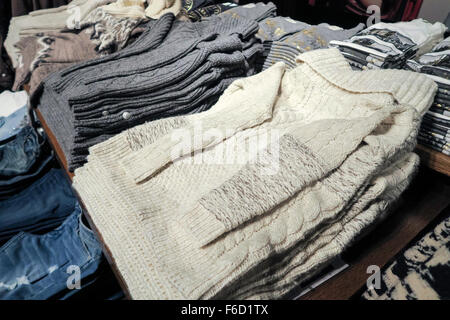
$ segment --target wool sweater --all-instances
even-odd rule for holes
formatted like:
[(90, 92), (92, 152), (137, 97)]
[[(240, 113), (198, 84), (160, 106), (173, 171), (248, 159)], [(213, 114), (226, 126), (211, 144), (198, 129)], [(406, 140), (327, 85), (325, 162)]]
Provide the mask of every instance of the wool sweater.
[(257, 23), (249, 20), (216, 16), (207, 21), (195, 23), (178, 21), (171, 13), (158, 20), (148, 22), (146, 31), (131, 45), (115, 54), (85, 62), (51, 75), (42, 85), (42, 95), (39, 101), (32, 96), (32, 102), (36, 102), (51, 129), (59, 141), (71, 169), (75, 168), (83, 164), (89, 147), (103, 141), (124, 130), (144, 122), (171, 116), (204, 111), (210, 108), (229, 85), (237, 78), (254, 74), (253, 66), (255, 58), (262, 50), (261, 44), (252, 40), (258, 28)]
[(21, 65), (16, 68), (16, 73), (13, 90), (18, 90), (27, 82), (30, 87), (29, 93), (32, 95), (41, 82), (50, 74), (68, 67), (74, 64), (82, 62), (112, 53), (124, 48), (135, 31), (136, 26), (143, 21), (142, 19), (125, 17), (118, 18), (112, 15), (101, 7), (92, 11), (80, 24), (80, 29), (40, 33), (36, 35), (24, 37), (18, 42), (14, 46), (19, 49), (21, 57)]
[[(86, 165), (75, 172), (74, 184), (111, 252), (133, 298), (137, 299), (280, 298), (337, 255), (365, 228), (385, 215), (387, 209), (407, 186), (418, 164), (418, 158), (413, 152), (421, 117), (430, 105), (437, 86), (426, 77), (410, 72), (393, 70), (354, 72), (337, 49), (310, 51), (297, 57), (297, 67), (288, 72), (282, 62), (255, 76), (235, 81), (210, 110), (199, 114), (165, 119), (138, 126), (92, 148)], [(233, 161), (224, 162), (223, 155), (234, 156)]]

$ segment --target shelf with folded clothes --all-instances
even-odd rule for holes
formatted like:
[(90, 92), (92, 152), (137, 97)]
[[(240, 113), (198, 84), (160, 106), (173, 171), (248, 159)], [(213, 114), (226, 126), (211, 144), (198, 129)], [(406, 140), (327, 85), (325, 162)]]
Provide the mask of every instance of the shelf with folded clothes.
[[(421, 171), (412, 188), (406, 195), (402, 205), (393, 213), (393, 218), (381, 225), (368, 235), (369, 239), (364, 240), (354, 248), (350, 248), (344, 255), (350, 264), (350, 268), (316, 288), (300, 299), (346, 299), (352, 297), (365, 282), (367, 278), (366, 268), (371, 264), (382, 266), (394, 256), (413, 237), (418, 233), (447, 205), (450, 194), (450, 188), (445, 186), (442, 178), (426, 171)], [(42, 120), (42, 115), (37, 111), (38, 116), (42, 123), (59, 158), (64, 163), (64, 157), (54, 136)], [(116, 271), (114, 259), (109, 258), (112, 268)], [(116, 278), (120, 279), (120, 273), (115, 271)], [(103, 241), (101, 236), (96, 229), (97, 237)], [(90, 221), (94, 231), (96, 226)], [(429, 190), (423, 194), (421, 190)], [(65, 171), (72, 177), (72, 173)], [(88, 218), (90, 213), (86, 212)], [(106, 247), (106, 254), (109, 254)]]
[(408, 60), (406, 64), (409, 69), (425, 74), (436, 82), (438, 87), (432, 106), (424, 116), (418, 138), (419, 143), (418, 150), (424, 162), (430, 167), (440, 172), (450, 176), (450, 96), (450, 36), (436, 44), (432, 50), (419, 57), (415, 60)]
[(447, 29), (444, 24), (437, 22), (432, 24), (422, 19), (418, 19), (408, 22), (375, 24), (344, 41), (331, 41), (330, 45), (339, 48), (354, 69), (358, 70), (385, 69), (403, 69), (423, 73), (437, 83), (438, 87), (434, 100), (430, 108), (423, 116), (421, 128), (418, 137), (419, 146), (418, 150), (423, 162), (431, 168), (445, 174), (450, 175), (449, 159), (450, 155), (449, 135), (450, 125), (450, 38), (443, 39)]
[(437, 217), (443, 217), (450, 207), (450, 181), (448, 177), (428, 168), (423, 166), (411, 186), (401, 198), (396, 208), (389, 218), (377, 226), (346, 251), (341, 257), (351, 266), (319, 287), (314, 289), (301, 298), (307, 300), (328, 300), (359, 299), (363, 291), (367, 290), (367, 281), (372, 273), (368, 273), (368, 267), (378, 267), (382, 270), (387, 267), (396, 255), (400, 252), (414, 239), (431, 225)]

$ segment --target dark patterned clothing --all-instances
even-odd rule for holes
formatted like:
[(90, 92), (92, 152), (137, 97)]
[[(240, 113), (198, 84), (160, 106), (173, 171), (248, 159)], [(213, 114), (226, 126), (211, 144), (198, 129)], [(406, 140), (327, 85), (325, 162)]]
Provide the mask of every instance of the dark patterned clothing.
[(404, 252), (402, 256), (398, 259), (383, 272), (380, 289), (369, 289), (363, 294), (363, 298), (373, 300), (401, 300), (450, 299), (450, 217), (447, 217), (416, 244)]

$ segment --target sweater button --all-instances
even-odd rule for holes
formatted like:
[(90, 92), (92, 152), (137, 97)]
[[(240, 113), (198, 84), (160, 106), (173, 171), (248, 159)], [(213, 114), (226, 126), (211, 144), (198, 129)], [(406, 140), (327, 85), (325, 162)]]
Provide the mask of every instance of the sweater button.
[(6, 73), (2, 73), (1, 75), (2, 77), (6, 77)]
[(126, 120), (130, 119), (131, 118), (131, 114), (128, 112), (124, 112), (122, 115), (122, 117)]
[(104, 116), (108, 116), (109, 114), (109, 112), (105, 110), (105, 111), (102, 112), (103, 117)]

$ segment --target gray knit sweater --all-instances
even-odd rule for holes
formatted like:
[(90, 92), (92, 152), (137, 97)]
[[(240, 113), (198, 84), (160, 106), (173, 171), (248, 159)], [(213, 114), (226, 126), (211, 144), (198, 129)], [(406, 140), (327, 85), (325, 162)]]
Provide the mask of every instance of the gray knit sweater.
[(38, 106), (59, 141), (69, 163), (69, 167), (73, 169), (84, 163), (88, 148), (126, 129), (145, 122), (171, 116), (199, 112), (209, 109), (218, 99), (222, 93), (235, 79), (255, 73), (252, 67), (256, 56), (263, 50), (261, 44), (251, 40), (258, 29), (257, 22), (229, 17), (214, 17), (207, 21), (195, 23), (176, 21), (173, 15), (169, 14), (156, 21), (150, 21), (146, 32), (131, 46), (117, 53), (101, 59), (96, 59), (76, 66), (55, 74), (48, 78), (42, 87), (42, 94)]

